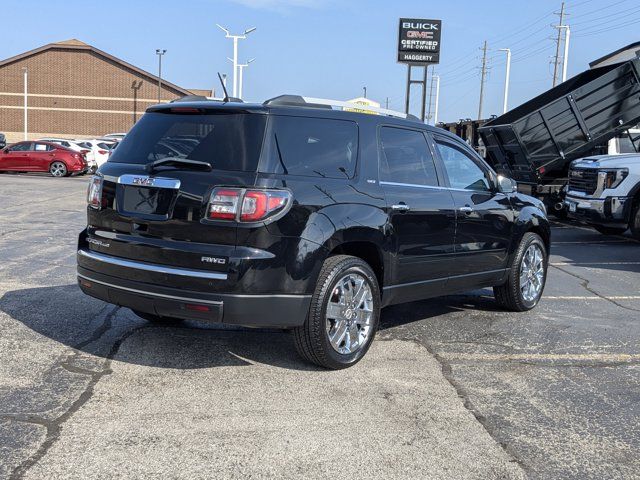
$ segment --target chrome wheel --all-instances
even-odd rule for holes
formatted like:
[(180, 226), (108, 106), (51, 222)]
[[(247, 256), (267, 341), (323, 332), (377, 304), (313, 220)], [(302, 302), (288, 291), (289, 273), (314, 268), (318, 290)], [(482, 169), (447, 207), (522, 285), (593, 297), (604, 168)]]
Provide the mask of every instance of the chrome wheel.
[(357, 351), (366, 344), (372, 329), (373, 303), (372, 290), (365, 277), (357, 273), (349, 273), (341, 278), (336, 284), (329, 298), (326, 309), (326, 330), (329, 341), (335, 351), (341, 354), (350, 354)]
[(544, 255), (540, 246), (534, 243), (527, 248), (522, 258), (520, 269), (520, 289), (523, 299), (528, 302), (534, 302), (539, 296), (543, 288), (545, 272), (544, 265)]
[(63, 162), (57, 161), (52, 163), (49, 170), (52, 176), (57, 177), (61, 177), (66, 175), (67, 174), (67, 170), (66, 166)]

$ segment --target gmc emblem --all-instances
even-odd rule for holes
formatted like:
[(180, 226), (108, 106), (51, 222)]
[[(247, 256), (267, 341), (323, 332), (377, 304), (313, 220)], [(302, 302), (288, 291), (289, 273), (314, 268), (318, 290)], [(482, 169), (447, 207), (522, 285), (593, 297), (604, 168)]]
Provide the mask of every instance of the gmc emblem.
[(134, 185), (147, 186), (153, 186), (154, 182), (154, 178), (144, 177), (135, 177), (131, 180)]

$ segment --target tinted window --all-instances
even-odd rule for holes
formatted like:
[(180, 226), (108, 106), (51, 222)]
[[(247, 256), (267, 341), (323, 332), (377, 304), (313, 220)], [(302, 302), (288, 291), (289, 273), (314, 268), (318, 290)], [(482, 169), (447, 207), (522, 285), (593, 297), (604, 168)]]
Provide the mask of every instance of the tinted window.
[(637, 153), (636, 148), (636, 147), (629, 136), (625, 135), (625, 136), (618, 137), (619, 145), (619, 153)]
[(110, 162), (121, 163), (138, 163), (143, 164), (169, 157), (174, 157), (207, 162), (215, 169), (223, 170), (252, 171), (256, 170), (264, 134), (266, 116), (259, 114), (228, 114), (224, 113), (204, 114), (147, 113), (137, 123), (110, 157)]
[(438, 181), (434, 163), (423, 132), (387, 127), (383, 127), (380, 132), (383, 155), (381, 159), (380, 172), (380, 180), (389, 182), (422, 185), (438, 186)]
[(13, 146), (12, 146), (10, 150), (13, 151), (27, 151), (31, 149), (31, 143), (29, 142), (25, 142), (27, 143), (20, 143)]
[(51, 150), (51, 146), (50, 148), (47, 144), (40, 143), (36, 143), (35, 146), (35, 151), (46, 151)]
[(487, 191), (490, 191), (490, 185), (485, 173), (468, 154), (459, 148), (447, 143), (443, 143), (436, 141), (437, 147), (445, 167), (451, 188)]
[(77, 143), (77, 145), (83, 148), (90, 149), (92, 148), (92, 145), (88, 142), (81, 142)]
[(274, 116), (272, 120), (272, 143), (271, 160), (276, 163), (272, 171), (293, 175), (314, 176), (334, 178), (349, 178), (354, 175), (358, 146), (358, 130), (355, 122), (331, 119), (296, 117)]

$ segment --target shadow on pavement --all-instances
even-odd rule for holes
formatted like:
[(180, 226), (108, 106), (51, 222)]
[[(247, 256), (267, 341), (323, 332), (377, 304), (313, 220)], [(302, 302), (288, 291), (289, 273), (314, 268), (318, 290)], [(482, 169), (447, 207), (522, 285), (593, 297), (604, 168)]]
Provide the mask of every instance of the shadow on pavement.
[(117, 346), (116, 360), (124, 362), (155, 367), (181, 369), (194, 369), (224, 366), (244, 366), (261, 363), (282, 368), (300, 370), (322, 370), (305, 362), (298, 356), (289, 333), (281, 330), (252, 329), (191, 322), (178, 323), (174, 325), (160, 326), (149, 323), (139, 318), (128, 309), (121, 307), (114, 316), (102, 315), (104, 322), (96, 322), (96, 314), (104, 304), (83, 294), (76, 285), (31, 288), (6, 292), (0, 299), (0, 310), (34, 331), (60, 343), (95, 356), (108, 357), (114, 355), (113, 347)]

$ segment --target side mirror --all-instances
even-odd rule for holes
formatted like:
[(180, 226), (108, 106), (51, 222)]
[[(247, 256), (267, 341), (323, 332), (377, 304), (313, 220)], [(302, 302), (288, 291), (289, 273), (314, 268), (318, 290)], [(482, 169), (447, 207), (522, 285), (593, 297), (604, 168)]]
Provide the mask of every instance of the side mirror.
[(4, 154), (9, 153), (9, 148), (5, 148), (2, 150)]
[(498, 187), (498, 191), (502, 193), (510, 193), (517, 192), (517, 185), (516, 181), (508, 177), (502, 175), (498, 175), (497, 179)]

